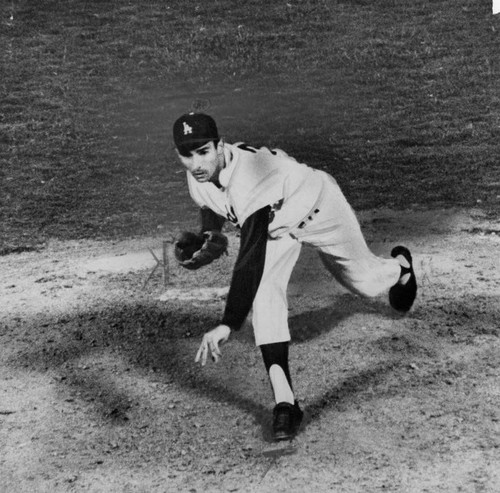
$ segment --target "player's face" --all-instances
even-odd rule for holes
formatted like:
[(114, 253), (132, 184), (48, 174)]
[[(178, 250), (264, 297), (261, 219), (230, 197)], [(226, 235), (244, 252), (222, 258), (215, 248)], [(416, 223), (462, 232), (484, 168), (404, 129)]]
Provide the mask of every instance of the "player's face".
[(219, 173), (223, 166), (222, 144), (220, 142), (217, 148), (211, 140), (210, 142), (198, 148), (191, 151), (189, 156), (184, 156), (178, 153), (179, 158), (182, 164), (198, 182), (202, 183), (207, 182), (218, 182)]

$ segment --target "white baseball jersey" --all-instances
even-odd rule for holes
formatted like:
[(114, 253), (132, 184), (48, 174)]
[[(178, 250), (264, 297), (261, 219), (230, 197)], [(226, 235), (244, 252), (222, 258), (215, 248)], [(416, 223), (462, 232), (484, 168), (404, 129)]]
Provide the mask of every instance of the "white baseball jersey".
[(194, 201), (202, 208), (208, 208), (241, 227), (241, 243), (222, 322), (237, 330), (253, 307), (252, 321), (257, 345), (288, 341), (290, 337), (288, 323), (287, 285), (293, 268), (298, 258), (302, 242), (319, 248), (325, 265), (339, 282), (353, 292), (368, 296), (375, 296), (396, 283), (400, 273), (400, 265), (396, 259), (384, 259), (376, 256), (368, 249), (355, 215), (336, 182), (330, 175), (299, 163), (281, 150), (257, 149), (242, 144), (224, 145), (226, 167), (219, 174), (220, 189), (213, 183), (199, 183), (188, 173), (189, 190)]
[(269, 224), (269, 234), (271, 238), (276, 238), (293, 229), (314, 210), (315, 205), (320, 195), (323, 184), (318, 172), (312, 168), (300, 163), (279, 149), (270, 150), (265, 147), (258, 149), (241, 144), (225, 144), (224, 149), (226, 166), (219, 175), (220, 189), (212, 183), (198, 183), (189, 172), (187, 175), (190, 193), (194, 201), (201, 207), (207, 207), (241, 227), (253, 213), (266, 206), (271, 206), (275, 212), (273, 221)]

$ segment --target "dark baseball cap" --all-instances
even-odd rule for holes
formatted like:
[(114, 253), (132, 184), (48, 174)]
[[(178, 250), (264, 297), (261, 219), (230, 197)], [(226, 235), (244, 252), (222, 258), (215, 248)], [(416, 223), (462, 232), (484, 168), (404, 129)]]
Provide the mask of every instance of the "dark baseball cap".
[(189, 156), (191, 151), (204, 145), (210, 141), (218, 141), (219, 137), (217, 127), (213, 118), (203, 113), (193, 113), (184, 114), (176, 120), (173, 126), (173, 136), (174, 142), (181, 155)]

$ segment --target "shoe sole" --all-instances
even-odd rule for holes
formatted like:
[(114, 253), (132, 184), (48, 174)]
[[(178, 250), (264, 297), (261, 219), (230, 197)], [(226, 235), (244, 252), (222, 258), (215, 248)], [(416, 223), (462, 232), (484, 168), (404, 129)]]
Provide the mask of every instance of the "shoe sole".
[(389, 297), (390, 305), (396, 310), (402, 312), (408, 312), (411, 308), (416, 298), (417, 288), (416, 279), (413, 267), (413, 260), (410, 252), (406, 247), (398, 246), (391, 251), (391, 256), (395, 258), (400, 255), (401, 255), (407, 260), (410, 265), (409, 272), (411, 277), (405, 285), (395, 284), (389, 291)]
[(294, 434), (275, 434), (274, 437), (274, 441), (285, 441), (292, 440), (297, 434), (297, 432), (292, 433)]

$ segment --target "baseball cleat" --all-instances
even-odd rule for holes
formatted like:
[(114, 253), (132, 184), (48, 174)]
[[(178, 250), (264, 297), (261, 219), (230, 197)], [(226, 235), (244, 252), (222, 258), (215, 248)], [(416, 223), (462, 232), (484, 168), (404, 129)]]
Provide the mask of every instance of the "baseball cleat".
[(417, 293), (417, 284), (413, 266), (412, 257), (409, 250), (403, 246), (397, 246), (391, 251), (391, 256), (395, 258), (402, 257), (407, 265), (401, 265), (401, 273), (398, 281), (389, 291), (389, 300), (392, 307), (397, 310), (403, 312), (409, 311), (413, 304)]
[(278, 403), (274, 408), (273, 413), (273, 429), (274, 437), (275, 441), (290, 440), (294, 438), (300, 426), (303, 417), (303, 413), (296, 400), (294, 405), (287, 402)]

